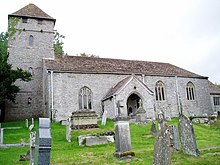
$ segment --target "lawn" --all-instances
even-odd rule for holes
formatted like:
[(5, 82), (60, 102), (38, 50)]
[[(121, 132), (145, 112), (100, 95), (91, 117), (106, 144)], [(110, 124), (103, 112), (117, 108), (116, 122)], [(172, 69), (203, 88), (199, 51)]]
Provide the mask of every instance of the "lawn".
[[(104, 145), (85, 147), (78, 147), (77, 136), (87, 134), (106, 131), (109, 130), (114, 130), (114, 121), (108, 120), (106, 126), (101, 126), (99, 121), (100, 129), (82, 130), (77, 130), (72, 132), (73, 141), (69, 143), (66, 140), (65, 133), (66, 135), (66, 127), (61, 125), (58, 123), (52, 123), (51, 129), (52, 139), (51, 164), (57, 165), (86, 164), (94, 165), (113, 164), (141, 164), (145, 165), (152, 164), (153, 157), (154, 139), (155, 137), (150, 134), (150, 130), (151, 124), (146, 125), (137, 125), (133, 123), (130, 124), (131, 135), (132, 145), (132, 151), (134, 151), (136, 155), (134, 159), (129, 162), (120, 161), (113, 156), (113, 154), (115, 151), (115, 144), (113, 143)], [(220, 120), (212, 125), (194, 124), (194, 130), (196, 135), (197, 143), (199, 150), (212, 147), (220, 147)], [(191, 164), (194, 165), (220, 164), (220, 148), (217, 149), (209, 150), (201, 153), (199, 157), (185, 155), (181, 152), (173, 153), (172, 156), (172, 164), (177, 165)], [(4, 130), (4, 143), (19, 143), (22, 141), (28, 142), (29, 138), (29, 130), (25, 128), (25, 122), (11, 122), (9, 123), (2, 123), (2, 127), (7, 127), (12, 126), (16, 127), (20, 126), (24, 128), (16, 130)], [(8, 165), (21, 164), (29, 164), (29, 162), (23, 162), (19, 161), (19, 155), (25, 154), (29, 147), (16, 147), (14, 148), (8, 148), (0, 149), (0, 164)], [(173, 124), (177, 125), (177, 119), (173, 119), (169, 124)]]

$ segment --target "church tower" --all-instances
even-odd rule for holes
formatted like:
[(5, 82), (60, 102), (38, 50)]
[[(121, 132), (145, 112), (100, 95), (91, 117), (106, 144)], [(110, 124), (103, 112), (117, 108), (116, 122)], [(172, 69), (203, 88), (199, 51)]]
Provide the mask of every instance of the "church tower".
[(15, 120), (20, 120), (30, 118), (44, 117), (46, 104), (44, 97), (43, 72), (43, 58), (54, 58), (54, 49), (53, 45), (54, 33), (55, 19), (50, 16), (43, 11), (34, 4), (29, 4), (12, 14), (8, 15), (8, 20), (13, 29), (9, 31), (13, 33), (9, 39), (8, 46), (9, 46), (8, 50), (9, 54), (8, 62), (12, 64), (13, 68), (21, 68), (28, 71), (32, 74), (32, 80), (29, 82), (17, 81), (16, 83), (21, 89), (16, 98), (16, 104), (8, 103), (6, 106), (6, 112), (5, 119), (6, 121)]

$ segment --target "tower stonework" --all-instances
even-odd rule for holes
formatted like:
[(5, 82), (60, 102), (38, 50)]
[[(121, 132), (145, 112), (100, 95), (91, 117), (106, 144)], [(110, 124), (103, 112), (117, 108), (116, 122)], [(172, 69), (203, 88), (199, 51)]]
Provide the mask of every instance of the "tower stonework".
[(8, 51), (9, 55), (8, 62), (12, 64), (13, 68), (21, 68), (28, 71), (32, 74), (32, 80), (28, 82), (24, 82), (19, 80), (15, 82), (21, 89), (17, 95), (15, 104), (10, 102), (6, 103), (6, 110), (5, 119), (6, 121), (21, 120), (27, 118), (32, 118), (45, 117), (47, 113), (45, 112), (45, 108), (47, 103), (44, 98), (44, 92), (45, 88), (43, 84), (43, 59), (46, 58), (54, 59), (54, 49), (53, 45), (54, 33), (54, 26), (56, 20), (44, 12), (39, 8), (33, 4), (29, 4), (16, 12), (8, 16), (8, 22), (14, 25), (15, 33), (9, 38), (8, 47), (9, 45)]

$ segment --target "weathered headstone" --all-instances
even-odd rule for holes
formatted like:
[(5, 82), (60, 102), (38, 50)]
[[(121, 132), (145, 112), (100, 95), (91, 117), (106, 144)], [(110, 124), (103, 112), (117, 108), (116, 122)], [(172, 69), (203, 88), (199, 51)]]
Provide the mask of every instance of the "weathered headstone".
[(4, 128), (0, 128), (0, 144), (3, 144), (4, 142)]
[(155, 122), (153, 120), (152, 125), (150, 131), (152, 135), (156, 135), (157, 134), (157, 130)]
[(35, 164), (40, 165), (49, 165), (50, 163), (50, 155), (52, 140), (50, 128), (50, 119), (48, 118), (39, 118), (39, 129), (37, 135), (36, 142), (35, 159)]
[(164, 124), (164, 125), (158, 133), (156, 139), (155, 138), (154, 149), (154, 154), (153, 165), (170, 165), (171, 163), (171, 157), (170, 140), (170, 135), (169, 128), (167, 124)]
[(31, 132), (34, 127), (34, 125), (32, 123), (29, 127), (29, 129)]
[(26, 119), (25, 122), (25, 127), (28, 128), (29, 127), (28, 123), (28, 119)]
[(107, 111), (105, 109), (102, 116), (102, 125), (106, 125), (107, 115)]
[(34, 118), (32, 118), (32, 124), (34, 127)]
[(174, 152), (175, 151), (179, 151), (180, 150), (179, 139), (178, 134), (178, 130), (176, 126), (175, 125), (171, 125), (170, 127), (169, 125), (170, 135), (170, 144)]
[(161, 110), (158, 114), (158, 126), (159, 130), (163, 127), (164, 123), (164, 115), (162, 111)]
[(137, 109), (136, 116), (136, 122), (141, 123), (145, 123), (146, 121), (146, 112), (143, 108), (142, 104), (142, 100), (140, 98), (139, 103), (139, 108)]
[(66, 139), (69, 143), (70, 142), (72, 141), (71, 128), (71, 119), (69, 118), (67, 119), (66, 132)]
[(36, 133), (36, 132), (30, 132), (30, 165), (34, 165), (34, 161), (35, 149)]
[(128, 119), (116, 118), (115, 125), (115, 138), (116, 152), (115, 156), (117, 157), (121, 157), (125, 152), (131, 151), (131, 143), (130, 130), (129, 123)]
[(196, 140), (192, 123), (186, 116), (182, 115), (180, 115), (179, 119), (178, 128), (179, 126), (180, 141), (182, 145), (183, 154), (184, 153), (190, 155), (198, 156), (199, 155), (199, 151), (197, 145)]

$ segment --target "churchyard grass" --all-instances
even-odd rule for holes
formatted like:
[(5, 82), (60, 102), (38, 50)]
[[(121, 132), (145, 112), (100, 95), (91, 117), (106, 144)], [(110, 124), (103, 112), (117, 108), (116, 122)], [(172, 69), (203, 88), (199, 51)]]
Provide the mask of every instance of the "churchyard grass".
[[(130, 162), (126, 162), (117, 160), (113, 155), (115, 151), (115, 143), (110, 144), (95, 146), (86, 147), (82, 147), (78, 146), (77, 136), (81, 135), (94, 133), (112, 130), (114, 130), (114, 124), (112, 120), (108, 120), (106, 126), (101, 126), (99, 121), (100, 129), (82, 130), (76, 130), (72, 132), (72, 137), (73, 141), (69, 143), (66, 140), (66, 127), (61, 125), (58, 123), (52, 123), (51, 129), (52, 139), (51, 164), (67, 165), (74, 164), (88, 164), (92, 165), (113, 164), (139, 164), (148, 165), (152, 164), (153, 157), (154, 151), (154, 138), (156, 137), (150, 134), (151, 123), (146, 126), (140, 125), (133, 124), (135, 123), (130, 124), (131, 135), (132, 145), (132, 151), (134, 151), (136, 155), (134, 159)], [(220, 131), (219, 127), (220, 123), (219, 121), (210, 126), (208, 125), (198, 124), (194, 123), (193, 125), (196, 136), (197, 143), (199, 150), (212, 147), (220, 147)], [(176, 153), (172, 153), (172, 164), (177, 165), (186, 165), (190, 164), (195, 165), (205, 165), (210, 164), (214, 165), (220, 164), (220, 148), (216, 148), (218, 149), (209, 150), (202, 152), (199, 157), (184, 155), (181, 151)], [(16, 130), (6, 130), (4, 133), (4, 143), (20, 143), (21, 139), (28, 143), (29, 139), (29, 130), (25, 128), (25, 122), (11, 122), (9, 123), (3, 123), (1, 127), (6, 127), (11, 126), (15, 127), (22, 126), (23, 128)], [(29, 147), (16, 147), (14, 148), (8, 148), (0, 149), (0, 164), (10, 165), (11, 164), (29, 164), (29, 162), (18, 162), (20, 154), (25, 154)], [(175, 124), (177, 127), (177, 119), (173, 119), (169, 124)]]

